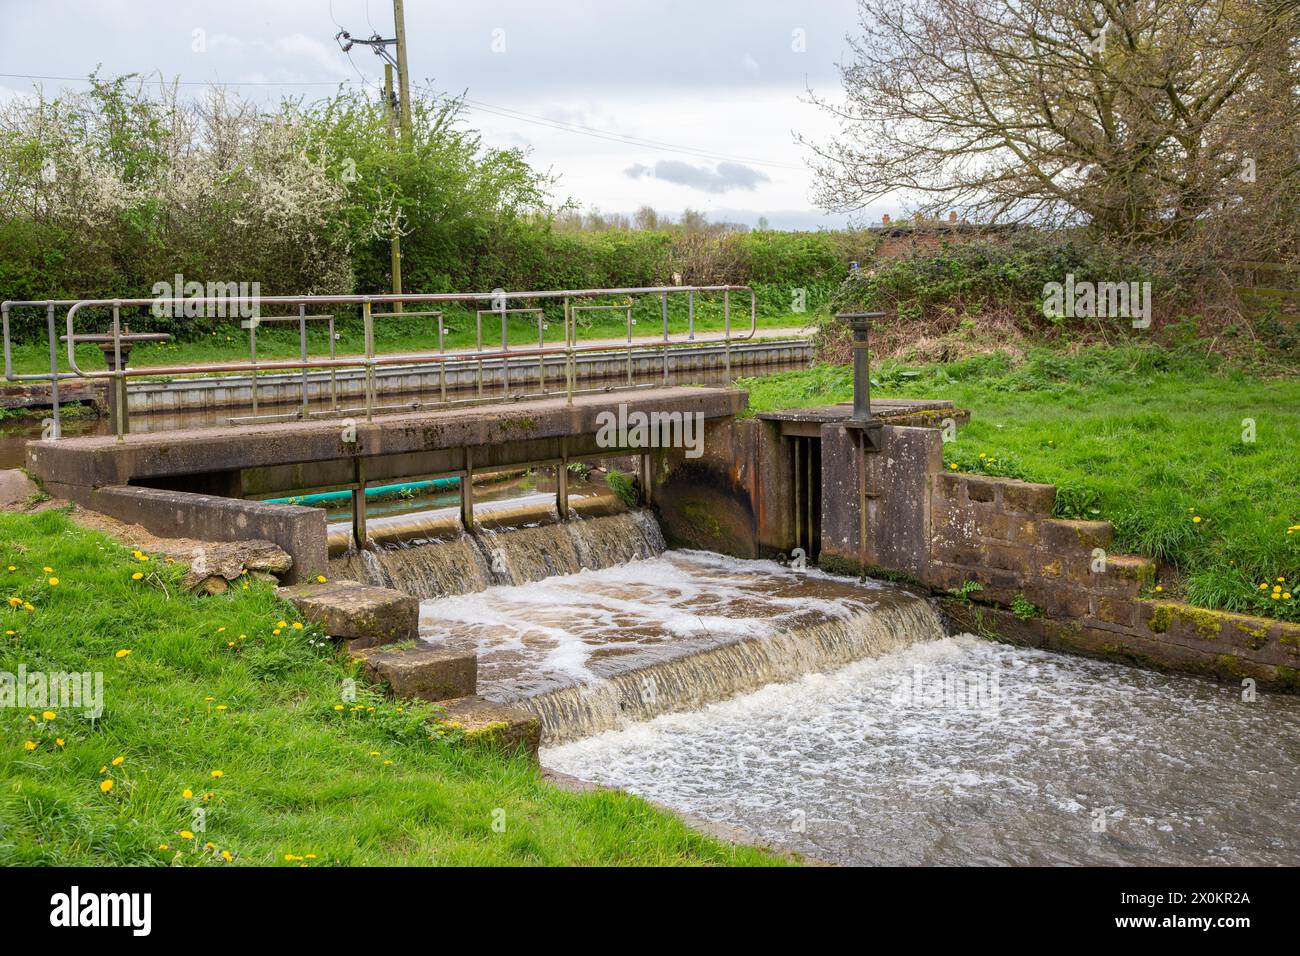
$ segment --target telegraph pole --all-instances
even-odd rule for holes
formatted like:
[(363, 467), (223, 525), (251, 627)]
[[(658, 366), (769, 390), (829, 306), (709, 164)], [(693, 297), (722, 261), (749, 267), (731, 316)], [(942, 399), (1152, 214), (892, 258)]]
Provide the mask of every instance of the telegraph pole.
[(400, 99), (402, 135), (404, 144), (409, 149), (411, 145), (411, 116), (406, 35), (404, 20), (403, 0), (393, 0), (395, 35), (397, 50), (397, 69), (400, 87)]
[[(397, 128), (400, 122), (402, 147), (408, 149), (412, 146), (411, 114), (403, 1), (393, 0), (395, 38), (384, 38), (377, 34), (365, 40), (355, 39), (345, 30), (341, 29), (335, 37), (344, 53), (349, 53), (355, 44), (366, 45), (385, 60), (385, 106), (388, 118), (387, 126), (390, 151), (395, 153), (398, 147)], [(395, 230), (391, 240), (391, 260), (392, 290), (394, 295), (402, 294), (402, 276), (400, 234)], [(396, 69), (401, 98), (394, 97), (393, 82), (394, 67)], [(397, 313), (402, 312), (402, 303), (394, 302), (392, 310)], [(396, 59), (387, 51), (390, 44), (397, 47)]]

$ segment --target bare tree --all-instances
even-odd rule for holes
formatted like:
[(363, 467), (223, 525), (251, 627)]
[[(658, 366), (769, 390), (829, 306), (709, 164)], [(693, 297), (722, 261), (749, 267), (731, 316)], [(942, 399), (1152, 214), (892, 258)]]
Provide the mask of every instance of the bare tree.
[(1208, 222), (1249, 214), (1274, 247), (1294, 242), (1300, 143), (1300, 14), (1296, 0), (860, 0), (861, 37), (850, 37), (851, 58), (840, 67), (846, 99), (837, 103), (814, 95), (814, 101), (840, 117), (841, 133), (828, 143), (814, 145), (818, 202), (829, 209), (853, 210), (900, 192), (929, 216), (956, 208), (973, 220), (1092, 225), (1101, 235), (1128, 241), (1182, 240), (1206, 234)]

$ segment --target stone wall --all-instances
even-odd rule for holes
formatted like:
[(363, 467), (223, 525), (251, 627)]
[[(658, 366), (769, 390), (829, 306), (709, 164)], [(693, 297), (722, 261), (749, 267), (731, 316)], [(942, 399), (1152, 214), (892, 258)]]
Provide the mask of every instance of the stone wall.
[[(862, 458), (851, 431), (828, 425), (823, 428), (824, 530), (822, 566), (833, 569), (904, 576), (945, 595), (977, 581), (965, 599), (949, 602), (949, 613), (959, 626), (1019, 642), (1236, 680), (1249, 677), (1263, 685), (1300, 692), (1300, 625), (1245, 615), (1204, 610), (1157, 598), (1155, 563), (1144, 557), (1110, 553), (1114, 532), (1110, 522), (1053, 518), (1056, 490), (1054, 486), (942, 470), (942, 440), (938, 430), (886, 426), (882, 453)], [(860, 541), (862, 518), (854, 488), (860, 467), (866, 469), (866, 540)], [(1009, 612), (1019, 598), (1021, 617)]]

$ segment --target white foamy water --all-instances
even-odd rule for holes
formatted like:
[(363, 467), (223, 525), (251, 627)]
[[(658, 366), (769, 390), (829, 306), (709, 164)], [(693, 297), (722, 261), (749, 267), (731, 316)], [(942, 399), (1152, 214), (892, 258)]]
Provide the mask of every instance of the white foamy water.
[(769, 561), (743, 561), (703, 552), (675, 552), (598, 570), (550, 577), (523, 585), (492, 587), (478, 593), (423, 603), (420, 636), (439, 646), (475, 652), (479, 663), (479, 692), (494, 700), (523, 702), (541, 716), (543, 739), (550, 742), (584, 736), (676, 710), (689, 710), (779, 681), (884, 654), (912, 641), (939, 638), (943, 628), (930, 602), (897, 588), (834, 578), (813, 569), (794, 570)]
[(1241, 688), (983, 641), (968, 635), (921, 643), (826, 674), (813, 674), (688, 713), (672, 714), (541, 752), (543, 765), (587, 780), (617, 786), (714, 821), (735, 825), (777, 845), (845, 864), (1300, 864), (1300, 699), (1262, 694), (1253, 702), (1242, 701)]

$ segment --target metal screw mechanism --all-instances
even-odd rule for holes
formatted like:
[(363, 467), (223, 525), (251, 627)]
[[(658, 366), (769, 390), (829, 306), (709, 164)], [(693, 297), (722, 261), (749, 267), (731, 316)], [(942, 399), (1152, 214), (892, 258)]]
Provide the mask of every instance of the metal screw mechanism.
[(862, 313), (837, 313), (836, 318), (850, 322), (853, 335), (854, 394), (852, 416), (843, 424), (848, 428), (860, 429), (863, 435), (864, 451), (879, 452), (881, 448), (882, 423), (872, 415), (870, 404), (870, 376), (868, 340), (872, 319), (884, 317), (884, 313), (878, 312)]

